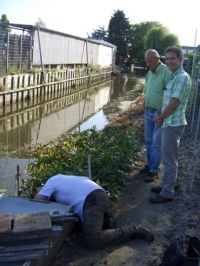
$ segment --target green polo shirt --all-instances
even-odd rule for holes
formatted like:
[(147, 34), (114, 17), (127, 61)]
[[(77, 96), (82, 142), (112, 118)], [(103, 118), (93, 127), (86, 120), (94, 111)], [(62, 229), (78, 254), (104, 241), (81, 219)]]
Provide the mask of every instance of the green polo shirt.
[(179, 99), (180, 103), (178, 107), (176, 109), (171, 115), (164, 119), (162, 126), (162, 127), (173, 126), (177, 126), (186, 125), (187, 123), (185, 115), (185, 113), (191, 89), (191, 79), (188, 73), (185, 72), (181, 65), (181, 67), (177, 69), (174, 73), (172, 73), (168, 83), (166, 87), (167, 88), (164, 92), (163, 101), (163, 105), (162, 110), (164, 110), (169, 103), (172, 97), (175, 98)]
[(149, 70), (146, 77), (146, 80), (144, 88), (145, 100), (145, 107), (150, 108), (154, 108), (158, 110), (161, 110), (163, 98), (164, 88), (165, 88), (168, 81), (171, 73), (170, 71), (165, 64), (161, 63), (160, 63), (154, 71)]

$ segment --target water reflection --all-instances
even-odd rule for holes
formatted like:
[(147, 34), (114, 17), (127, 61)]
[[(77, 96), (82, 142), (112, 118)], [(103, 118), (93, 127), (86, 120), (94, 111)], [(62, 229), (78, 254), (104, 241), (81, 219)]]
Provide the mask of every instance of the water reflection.
[[(54, 140), (64, 133), (73, 129), (79, 125), (101, 109), (105, 105), (110, 101), (110, 96), (111, 80), (109, 82), (74, 93), (57, 99), (53, 99), (47, 102), (43, 101), (42, 103), (36, 105), (34, 102), (30, 103), (30, 102), (25, 106), (19, 106), (14, 108), (15, 111), (11, 110), (7, 110), (1, 113), (0, 120), (0, 136), (1, 154), (6, 152), (7, 153), (13, 152), (17, 150), (24, 150), (25, 148), (33, 146), (38, 143), (45, 144)], [(99, 116), (97, 121), (93, 120), (94, 126), (100, 118)], [(102, 112), (101, 117), (105, 116)], [(106, 124), (106, 120), (104, 117), (104, 121)]]
[(24, 151), (28, 151), (33, 146), (37, 143), (46, 144), (51, 141), (55, 140), (60, 136), (68, 131), (77, 130), (81, 131), (95, 126), (99, 130), (105, 127), (105, 126), (109, 121), (109, 108), (103, 108), (117, 99), (125, 97), (128, 90), (134, 86), (135, 80), (131, 80), (126, 76), (118, 78), (113, 78), (112, 80), (99, 85), (88, 88), (82, 88), (81, 92), (76, 91), (68, 95), (55, 97), (50, 99), (46, 97), (42, 99), (38, 98), (24, 103), (19, 103), (13, 106), (8, 106), (0, 110), (0, 187), (6, 190), (6, 189), (14, 191), (13, 183), (11, 187), (7, 186), (8, 180), (13, 179), (15, 176), (17, 165), (20, 165), (21, 176), (26, 175), (24, 172), (25, 167), (29, 161), (24, 158)]

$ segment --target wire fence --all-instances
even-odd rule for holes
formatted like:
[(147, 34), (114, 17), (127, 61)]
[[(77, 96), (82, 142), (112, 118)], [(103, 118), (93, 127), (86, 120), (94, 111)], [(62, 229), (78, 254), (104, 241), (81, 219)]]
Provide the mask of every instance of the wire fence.
[(188, 122), (188, 127), (189, 131), (187, 133), (189, 140), (191, 144), (191, 148), (193, 151), (191, 155), (192, 159), (192, 165), (190, 165), (191, 170), (189, 179), (188, 188), (188, 189), (191, 193), (195, 181), (199, 175), (200, 152), (200, 135), (199, 131), (200, 121), (200, 46), (198, 46), (194, 52), (193, 57), (192, 74), (191, 72), (192, 84), (192, 92), (190, 102), (190, 110), (187, 118)]

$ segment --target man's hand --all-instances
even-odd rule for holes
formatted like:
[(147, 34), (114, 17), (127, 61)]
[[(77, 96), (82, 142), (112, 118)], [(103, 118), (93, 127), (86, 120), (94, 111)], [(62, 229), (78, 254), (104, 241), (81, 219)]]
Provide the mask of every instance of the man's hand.
[(157, 125), (158, 124), (160, 127), (162, 125), (163, 121), (163, 119), (159, 113), (157, 113), (155, 117), (155, 121)]
[(49, 199), (49, 197), (44, 195), (38, 194), (37, 193), (34, 197), (35, 201), (36, 200), (48, 201)]

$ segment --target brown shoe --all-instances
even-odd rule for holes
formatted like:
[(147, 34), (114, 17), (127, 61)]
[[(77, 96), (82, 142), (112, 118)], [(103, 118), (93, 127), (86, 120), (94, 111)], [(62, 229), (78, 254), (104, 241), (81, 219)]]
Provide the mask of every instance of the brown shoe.
[(156, 178), (159, 178), (158, 173), (155, 173), (149, 172), (146, 178), (145, 177), (145, 182), (150, 183), (150, 182), (154, 182)]
[(154, 238), (152, 231), (148, 228), (141, 225), (135, 226), (134, 224), (129, 226), (128, 225), (130, 232), (131, 230), (131, 237), (134, 239), (138, 239), (136, 238), (140, 239), (147, 240), (145, 241), (151, 242), (155, 239)]
[(150, 197), (149, 200), (151, 203), (155, 203), (159, 204), (160, 203), (164, 203), (172, 201), (172, 198), (168, 198), (164, 197), (159, 194), (158, 194), (154, 197)]
[[(162, 192), (161, 191), (161, 187), (160, 186), (156, 186), (151, 188), (151, 192), (158, 193)], [(179, 186), (177, 185), (175, 185), (175, 190), (178, 190), (179, 188)]]

